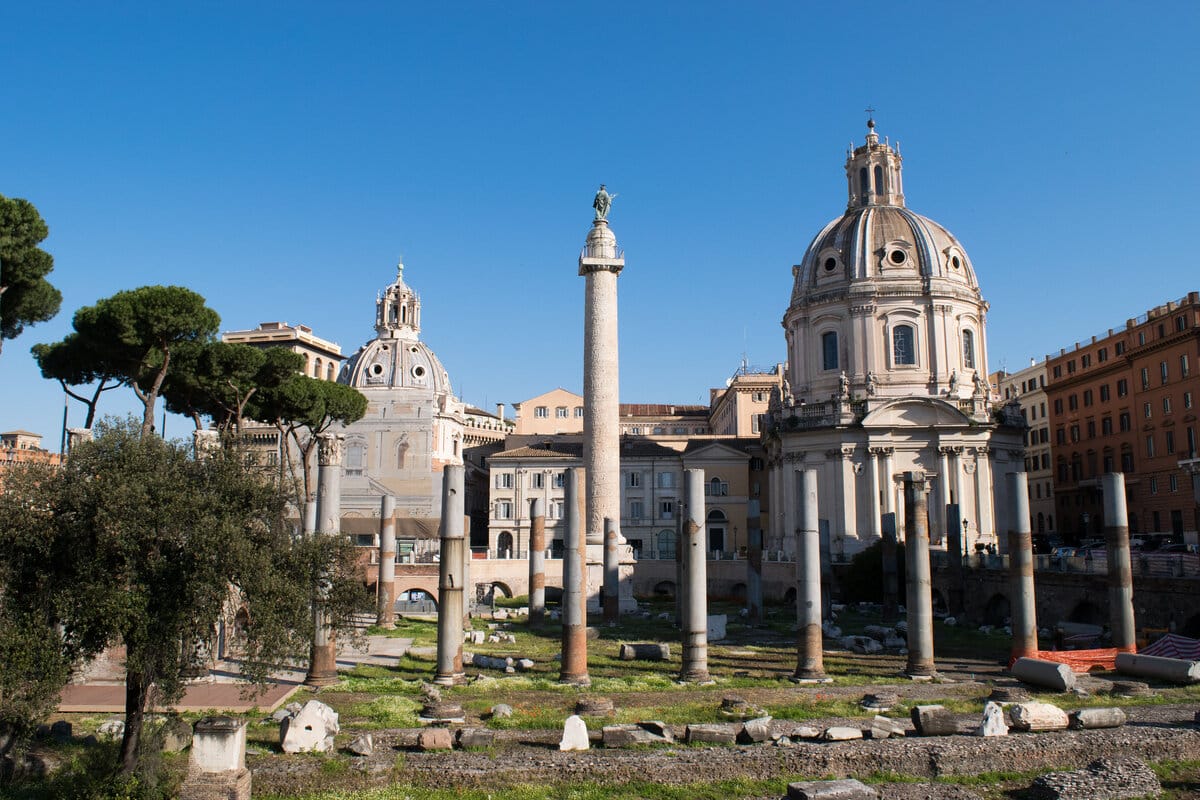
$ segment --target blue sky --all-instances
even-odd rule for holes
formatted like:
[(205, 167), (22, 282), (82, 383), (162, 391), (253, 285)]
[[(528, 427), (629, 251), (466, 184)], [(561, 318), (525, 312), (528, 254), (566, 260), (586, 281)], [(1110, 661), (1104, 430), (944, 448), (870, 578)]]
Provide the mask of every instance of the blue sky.
[[(1196, 146), (1200, 3), (704, 3), (65, 3), (7, 4), (0, 12), (0, 97), (0, 193), (32, 200), (50, 224), (55, 283), (65, 294), (62, 314), (5, 343), (0, 359), (0, 429), (38, 430), (57, 449), (62, 393), (38, 374), (28, 347), (63, 337), (75, 309), (126, 288), (155, 283), (187, 285), (203, 294), (230, 330), (273, 319), (306, 324), (350, 353), (371, 337), (375, 297), (404, 257), (408, 282), (422, 295), (424, 333), (466, 401), (489, 409), (558, 386), (580, 390), (583, 286), (576, 264), (600, 181), (620, 194), (609, 219), (628, 260), (620, 281), (622, 401), (701, 403), (741, 362), (767, 367), (786, 356), (781, 326), (795, 264), (816, 232), (845, 208), (844, 149), (865, 134), (863, 108), (874, 105), (880, 133), (903, 144), (907, 204), (951, 229), (970, 254), (989, 303), (989, 368), (1016, 368), (1200, 287), (1194, 254), (1200, 168)], [(110, 394), (104, 409), (118, 414), (134, 404), (125, 390)]]

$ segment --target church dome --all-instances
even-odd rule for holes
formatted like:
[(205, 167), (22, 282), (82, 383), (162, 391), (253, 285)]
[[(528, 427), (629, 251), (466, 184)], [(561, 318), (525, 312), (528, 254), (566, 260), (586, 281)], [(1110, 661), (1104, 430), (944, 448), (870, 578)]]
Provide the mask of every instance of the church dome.
[(360, 389), (388, 389), (405, 388), (429, 391), (436, 395), (451, 395), (451, 384), (448, 374), (433, 351), (419, 339), (421, 300), (403, 281), (404, 264), (400, 263), (396, 280), (380, 294), (376, 302), (376, 338), (364, 345), (344, 363), (338, 381)]
[(794, 283), (783, 325), (788, 336), (790, 381), (798, 399), (823, 399), (835, 394), (857, 396), (960, 396), (986, 376), (986, 303), (982, 298), (974, 268), (962, 245), (945, 227), (906, 208), (899, 148), (881, 141), (871, 120), (864, 145), (849, 150), (845, 166), (848, 194), (846, 211), (819, 230), (793, 271)]

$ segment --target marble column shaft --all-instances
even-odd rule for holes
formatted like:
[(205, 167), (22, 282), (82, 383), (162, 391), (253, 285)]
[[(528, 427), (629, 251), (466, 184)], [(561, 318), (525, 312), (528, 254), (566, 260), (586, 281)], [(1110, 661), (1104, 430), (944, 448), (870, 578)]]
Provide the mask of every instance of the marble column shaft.
[(381, 500), (380, 527), (380, 549), (377, 588), (377, 625), (386, 628), (394, 628), (394, 593), (396, 548), (395, 499), (392, 495), (384, 495)]
[(701, 469), (686, 469), (684, 473), (684, 493), (686, 500), (686, 517), (684, 525), (683, 556), (683, 588), (685, 592), (682, 651), (680, 681), (705, 682), (709, 680), (707, 656), (707, 556), (705, 521), (706, 508), (704, 494), (705, 472)]
[(464, 577), (462, 572), (465, 561), (465, 535), (464, 531), (465, 505), (464, 467), (460, 465), (445, 465), (443, 469), (443, 477), (440, 540), (437, 669), (434, 682), (443, 685), (459, 684), (465, 680), (463, 661)]

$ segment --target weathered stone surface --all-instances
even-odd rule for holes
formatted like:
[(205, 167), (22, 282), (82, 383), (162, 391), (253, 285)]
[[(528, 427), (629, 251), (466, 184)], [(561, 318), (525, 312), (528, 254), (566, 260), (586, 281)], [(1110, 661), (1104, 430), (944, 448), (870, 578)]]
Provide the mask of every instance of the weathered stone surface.
[(1051, 704), (1036, 702), (1014, 704), (1008, 708), (1010, 727), (1018, 731), (1029, 732), (1064, 730), (1068, 728), (1069, 722), (1068, 715), (1061, 709)]
[(989, 695), (988, 700), (998, 703), (1014, 703), (1027, 702), (1032, 699), (1028, 691), (1022, 687), (1014, 686), (1000, 686), (993, 689)]
[(292, 712), (285, 708), (278, 708), (269, 716), (269, 720), (275, 723), (280, 723), (284, 720), (294, 715)]
[(590, 748), (588, 733), (584, 720), (579, 715), (573, 715), (565, 719), (563, 735), (559, 745), (559, 751), (582, 751)]
[(1076, 710), (1069, 714), (1069, 725), (1071, 729), (1095, 729), (1120, 727), (1125, 724), (1127, 719), (1124, 711), (1119, 708), (1089, 708)]
[(115, 719), (110, 719), (100, 725), (97, 729), (97, 734), (100, 739), (112, 741), (123, 737), (125, 725), (123, 720)]
[(440, 724), (461, 723), (465, 721), (465, 713), (460, 704), (448, 701), (433, 701), (425, 705), (419, 715), (419, 721), (423, 724)]
[(844, 780), (799, 782), (788, 784), (787, 800), (878, 800), (880, 796), (876, 790), (854, 779), (842, 779)]
[(518, 671), (529, 671), (535, 667), (535, 662), (531, 659), (525, 658), (521, 658), (516, 661), (515, 665)]
[(246, 726), (244, 721), (226, 716), (216, 716), (203, 718), (195, 723), (188, 769), (189, 777), (206, 774), (224, 774), (229, 778), (245, 770)]
[(727, 635), (727, 615), (722, 614), (718, 615), (708, 615), (707, 620), (707, 641), (710, 643), (723, 640)]
[(1061, 692), (1070, 691), (1075, 688), (1076, 682), (1075, 675), (1071, 667), (1065, 664), (1034, 658), (1018, 658), (1009, 670), (1013, 676), (1029, 684)]
[(347, 745), (346, 750), (355, 755), (360, 756), (370, 756), (374, 751), (374, 743), (373, 738), (370, 733), (363, 733), (358, 735)]
[(1162, 793), (1162, 786), (1153, 772), (1144, 762), (1136, 758), (1110, 759), (1101, 757), (1084, 769), (1066, 772), (1051, 773), (1037, 778), (1031, 786), (1030, 795), (1038, 800), (1120, 800), (1124, 798), (1156, 797)]
[(731, 695), (723, 697), (718, 712), (721, 716), (731, 719), (750, 719), (765, 715), (763, 711), (749, 703), (741, 697)]
[(506, 704), (497, 704), (491, 708), (490, 713), (491, 717), (497, 719), (509, 718), (513, 716), (513, 711), (512, 707)]
[(659, 721), (639, 721), (638, 725), (657, 737), (661, 738), (666, 741), (671, 742), (675, 740), (673, 731), (670, 726), (663, 722)]
[(666, 743), (668, 739), (654, 734), (640, 725), (634, 724), (606, 726), (602, 729), (602, 737), (603, 745), (607, 748), (615, 748), (639, 745), (661, 744)]
[(923, 736), (938, 736), (953, 735), (958, 732), (956, 719), (953, 714), (941, 705), (920, 705), (912, 709), (911, 718), (918, 735)]
[(638, 644), (621, 644), (618, 657), (622, 660), (636, 660), (659, 661), (670, 660), (670, 649), (667, 643), (640, 643)]
[(844, 726), (834, 726), (826, 729), (823, 734), (822, 739), (826, 741), (843, 741), (858, 740), (863, 738), (863, 731), (859, 728)]
[(615, 707), (612, 699), (601, 697), (592, 697), (584, 697), (577, 701), (574, 710), (576, 715), (583, 716), (611, 716), (615, 714)]
[(192, 725), (177, 716), (170, 716), (162, 720), (160, 729), (156, 732), (159, 738), (162, 751), (167, 752), (181, 752), (192, 745), (193, 732)]
[(234, 771), (212, 773), (194, 772), (190, 771), (179, 788), (179, 800), (250, 800), (252, 779), (250, 770), (242, 768)]
[(450, 750), (453, 746), (452, 732), (446, 728), (428, 728), (419, 732), (417, 739), (417, 749), (421, 751)]
[(464, 728), (457, 731), (456, 738), (458, 747), (465, 749), (478, 749), (489, 748), (493, 746), (495, 741), (495, 734), (492, 730), (484, 728)]
[(882, 739), (902, 737), (906, 735), (906, 728), (901, 722), (884, 716), (876, 715), (867, 731), (871, 739)]
[(337, 713), (327, 705), (315, 700), (310, 700), (294, 716), (284, 720), (280, 726), (280, 747), (286, 753), (311, 752), (327, 752), (333, 750), (333, 739), (340, 729)]
[(872, 654), (881, 652), (883, 648), (882, 644), (869, 636), (847, 636), (842, 638), (840, 643), (843, 648), (859, 654)]
[(886, 691), (865, 694), (859, 704), (866, 710), (883, 711), (889, 710), (899, 703), (899, 697), (896, 692)]
[(72, 724), (64, 720), (60, 720), (53, 723), (49, 729), (49, 735), (57, 741), (64, 742), (71, 739), (73, 734)]
[(804, 724), (795, 724), (789, 728), (785, 728), (781, 735), (789, 737), (796, 740), (815, 740), (820, 739), (824, 732), (821, 728), (812, 725)]
[(1007, 735), (1009, 729), (1005, 717), (1003, 707), (997, 703), (989, 701), (985, 705), (982, 720), (974, 735), (985, 737), (1002, 736)]
[(744, 744), (749, 744), (765, 742), (770, 738), (771, 717), (765, 716), (750, 720), (745, 722), (738, 734), (738, 741)]
[(739, 726), (717, 723), (719, 724), (710, 724), (688, 725), (685, 731), (685, 742), (689, 744), (700, 743), (735, 744)]
[(1151, 689), (1147, 683), (1138, 681), (1116, 681), (1112, 684), (1110, 693), (1115, 696), (1126, 697), (1145, 697), (1154, 696), (1155, 692)]

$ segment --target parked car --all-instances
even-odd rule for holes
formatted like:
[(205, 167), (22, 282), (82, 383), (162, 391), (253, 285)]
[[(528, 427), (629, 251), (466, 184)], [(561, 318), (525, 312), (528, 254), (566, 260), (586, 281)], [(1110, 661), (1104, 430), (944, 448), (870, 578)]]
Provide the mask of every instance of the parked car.
[(1075, 556), (1077, 548), (1068, 546), (1061, 546), (1054, 548), (1051, 554), (1053, 559), (1060, 560)]

